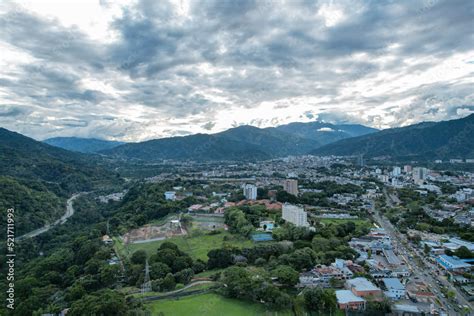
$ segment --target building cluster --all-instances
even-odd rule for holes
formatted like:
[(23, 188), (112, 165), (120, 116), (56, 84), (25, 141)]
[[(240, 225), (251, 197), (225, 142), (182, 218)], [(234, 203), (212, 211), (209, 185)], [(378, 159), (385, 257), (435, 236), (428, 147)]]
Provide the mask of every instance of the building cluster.
[(426, 257), (425, 264), (430, 267), (437, 275), (443, 275), (451, 282), (456, 285), (459, 285), (461, 289), (470, 300), (474, 300), (474, 285), (471, 278), (466, 278), (466, 275), (471, 275), (474, 271), (474, 258), (467, 258), (463, 259), (451, 254), (457, 251), (462, 247), (474, 253), (474, 243), (457, 238), (444, 235), (430, 234), (420, 234), (410, 230), (409, 234), (413, 235), (416, 234), (422, 237), (419, 248), (420, 253), (429, 250), (428, 256)]
[(345, 283), (345, 290), (336, 290), (335, 295), (336, 293), (337, 303), (339, 308), (345, 310), (365, 310), (367, 300), (383, 300), (383, 295), (382, 290), (367, 279), (362, 277), (358, 277), (356, 278), (347, 280)]
[(365, 268), (355, 263), (350, 260), (336, 259), (335, 262), (328, 266), (324, 265), (318, 265), (309, 271), (300, 274), (299, 283), (299, 287), (332, 287), (334, 282), (346, 280), (352, 278), (355, 273), (363, 273)]
[(352, 238), (348, 245), (359, 254), (358, 261), (364, 261), (369, 267), (368, 273), (375, 279), (399, 277), (405, 277), (409, 276), (409, 271), (406, 266), (405, 262), (401, 260), (399, 256), (395, 253), (391, 238), (389, 236), (384, 230), (375, 228), (370, 231), (368, 235), (358, 238)]

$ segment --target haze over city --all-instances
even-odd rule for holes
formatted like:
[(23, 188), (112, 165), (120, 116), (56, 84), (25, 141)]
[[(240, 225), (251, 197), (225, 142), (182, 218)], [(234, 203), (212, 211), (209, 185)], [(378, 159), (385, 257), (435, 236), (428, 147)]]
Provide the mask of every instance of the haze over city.
[(304, 122), (318, 120), (335, 123), (358, 123), (377, 128), (405, 126), (423, 121), (437, 121), (464, 117), (474, 111), (474, 24), (473, 20), (474, 2), (470, 1), (259, 1), (101, 1), (3, 1), (0, 5), (0, 104), (0, 126), (40, 140), (56, 136), (96, 137), (113, 140), (134, 141), (199, 133), (214, 133), (245, 124), (261, 127), (270, 127), (297, 121)]

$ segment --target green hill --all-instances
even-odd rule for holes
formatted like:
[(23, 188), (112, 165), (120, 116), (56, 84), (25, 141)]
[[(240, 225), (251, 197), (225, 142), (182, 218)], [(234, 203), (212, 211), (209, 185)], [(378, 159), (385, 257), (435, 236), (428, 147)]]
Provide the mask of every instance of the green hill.
[[(88, 155), (71, 152), (39, 142), (14, 132), (0, 128), (0, 206), (4, 210), (11, 207), (15, 207), (17, 235), (19, 235), (38, 228), (59, 218), (65, 211), (65, 201), (72, 193), (85, 191), (119, 182), (118, 178), (112, 173), (100, 166), (100, 158)], [(5, 223), (5, 212), (3, 212), (0, 227), (3, 231)]]
[(460, 119), (438, 122), (426, 122), (405, 127), (388, 129), (375, 133), (358, 137), (343, 140), (315, 149), (311, 153), (315, 155), (356, 155), (363, 154), (366, 158), (386, 156), (394, 158), (425, 159), (474, 158), (474, 114)]
[[(137, 143), (130, 143), (99, 152), (103, 154), (126, 159), (137, 159), (149, 161), (169, 159), (186, 160), (240, 160), (249, 161), (267, 159), (292, 155), (299, 155), (306, 154), (311, 150), (324, 144), (356, 135), (372, 132), (373, 129), (359, 125), (346, 125), (346, 131), (340, 130), (341, 126), (336, 126), (326, 123), (312, 122), (310, 123), (294, 123), (273, 128), (259, 128), (251, 126), (241, 126), (214, 134), (199, 134), (187, 136), (158, 139)], [(319, 130), (324, 127), (333, 129), (332, 131)]]
[(124, 144), (124, 142), (113, 141), (91, 138), (67, 137), (57, 137), (53, 138), (50, 138), (43, 141), (44, 143), (61, 148), (72, 151), (86, 153), (95, 153), (99, 151), (113, 148), (118, 146)]

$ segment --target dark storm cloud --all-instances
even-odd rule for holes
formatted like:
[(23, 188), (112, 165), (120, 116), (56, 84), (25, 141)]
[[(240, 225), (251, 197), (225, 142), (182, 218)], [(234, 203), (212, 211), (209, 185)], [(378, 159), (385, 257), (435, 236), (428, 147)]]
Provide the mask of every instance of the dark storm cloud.
[[(274, 109), (293, 111), (295, 98), (322, 98), (315, 104), (309, 105), (294, 117), (372, 124), (399, 125), (427, 119), (443, 119), (462, 116), (473, 108), (474, 97), (468, 83), (446, 79), (448, 73), (454, 69), (446, 68), (436, 74), (435, 82), (419, 82), (402, 90), (390, 86), (390, 81), (401, 80), (414, 74), (422, 74), (457, 54), (474, 51), (474, 2), (465, 0), (443, 1), (343, 1), (337, 3), (326, 1), (244, 1), (216, 0), (190, 1), (189, 8), (179, 1), (176, 6), (164, 1), (142, 0), (122, 8), (122, 13), (111, 22), (110, 28), (118, 37), (104, 43), (93, 39), (77, 27), (66, 27), (57, 20), (38, 15), (25, 9), (0, 15), (0, 41), (30, 56), (33, 61), (5, 71), (0, 78), (0, 86), (8, 104), (19, 103), (0, 112), (1, 119), (13, 116), (23, 117), (26, 125), (26, 112), (38, 113), (30, 119), (32, 124), (56, 125), (94, 135), (95, 131), (103, 137), (124, 135), (124, 129), (135, 138), (154, 136), (142, 136), (146, 127), (163, 124), (163, 135), (181, 135), (192, 132), (193, 127), (212, 132), (216, 127), (218, 114), (234, 106), (252, 109), (264, 102), (274, 102)], [(275, 117), (249, 118), (248, 123), (259, 125), (283, 123), (285, 117)], [(65, 121), (43, 122), (49, 107), (54, 113), (54, 117), (73, 117)], [(194, 126), (170, 129), (172, 119), (183, 120)], [(386, 93), (366, 95), (380, 86), (388, 86)], [(128, 108), (138, 108), (135, 118), (130, 118)], [(353, 87), (361, 82), (368, 82), (363, 91)], [(101, 6), (106, 9), (112, 6), (112, 2), (101, 0)], [(414, 99), (402, 106), (392, 105), (409, 98)], [(379, 77), (380, 72), (394, 76)], [(472, 81), (472, 72), (464, 81)]]
[(18, 106), (14, 106), (2, 105), (2, 108), (0, 108), (0, 117), (15, 117), (25, 113), (26, 112), (25, 109), (22, 108)]
[(213, 130), (211, 129), (215, 126), (215, 122), (208, 122), (204, 124), (203, 123), (202, 128), (204, 128), (206, 130)]

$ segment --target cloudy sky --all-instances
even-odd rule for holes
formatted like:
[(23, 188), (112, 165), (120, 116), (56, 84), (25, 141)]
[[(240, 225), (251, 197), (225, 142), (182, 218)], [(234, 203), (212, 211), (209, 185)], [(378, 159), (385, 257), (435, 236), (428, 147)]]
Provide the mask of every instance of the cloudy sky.
[(56, 136), (94, 137), (132, 141), (194, 133), (212, 133), (243, 124), (265, 127), (296, 121), (324, 120), (330, 122), (353, 122), (381, 128), (407, 125), (425, 120), (442, 120), (462, 117), (474, 111), (474, 0), (366, 1), (192, 0), (157, 1), (151, 0), (125, 1), (57, 1), (0, 1), (0, 126), (40, 139)]

